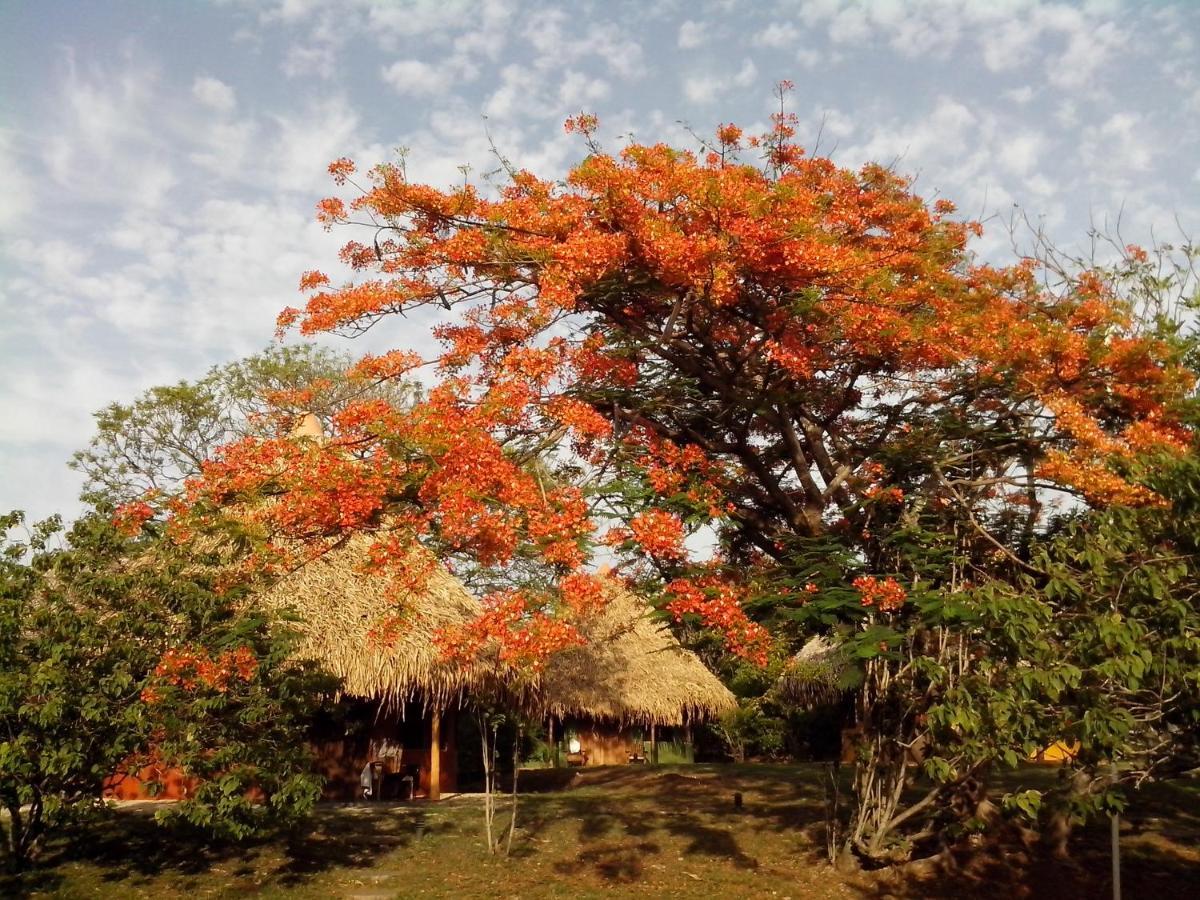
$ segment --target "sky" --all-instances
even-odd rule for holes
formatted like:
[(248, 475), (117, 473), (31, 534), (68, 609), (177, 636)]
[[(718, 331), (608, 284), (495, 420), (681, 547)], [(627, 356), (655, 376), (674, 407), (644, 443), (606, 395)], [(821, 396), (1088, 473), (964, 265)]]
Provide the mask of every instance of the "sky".
[[(513, 163), (545, 176), (561, 176), (586, 149), (562, 121), (580, 110), (599, 115), (603, 143), (664, 141), (687, 147), (725, 121), (764, 131), (780, 79), (795, 82), (787, 103), (800, 119), (799, 141), (849, 167), (876, 160), (915, 177), (918, 193), (955, 200), (965, 213), (988, 221), (978, 252), (1002, 262), (1011, 257), (1009, 228), (1014, 212), (1043, 228), (1060, 247), (1083, 247), (1092, 226), (1120, 232), (1122, 242), (1153, 243), (1200, 235), (1200, 0), (1059, 2), (1032, 0), (610, 0), (603, 2), (496, 0), (220, 0), (216, 2), (0, 0), (0, 402), (0, 509), (76, 516), (81, 479), (65, 463), (92, 435), (92, 413), (112, 401), (130, 401), (148, 387), (191, 377), (268, 345), (279, 309), (299, 303), (298, 278), (307, 269), (337, 272), (336, 251), (352, 235), (322, 230), (313, 217), (317, 200), (335, 192), (325, 166), (344, 155), (366, 167), (405, 151), (410, 177), (442, 186), (495, 170), (494, 147)], [(423, 346), (429, 322), (396, 319), (357, 343), (328, 339), (351, 352)]]

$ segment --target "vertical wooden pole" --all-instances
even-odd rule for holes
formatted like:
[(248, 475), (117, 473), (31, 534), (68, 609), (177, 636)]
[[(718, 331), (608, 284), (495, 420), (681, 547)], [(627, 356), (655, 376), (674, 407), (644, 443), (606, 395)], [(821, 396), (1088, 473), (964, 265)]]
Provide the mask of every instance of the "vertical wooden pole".
[(441, 777), (441, 724), (440, 711), (439, 707), (433, 707), (431, 718), (430, 765), (428, 798), (432, 801), (440, 801), (441, 789), (440, 781)]
[(557, 745), (555, 741), (554, 724), (553, 715), (548, 718), (548, 742), (551, 755), (551, 764), (552, 768), (557, 768), (559, 763)]
[(656, 724), (651, 721), (650, 728), (650, 741), (651, 745), (650, 764), (654, 765), (658, 765), (658, 753), (656, 733)]

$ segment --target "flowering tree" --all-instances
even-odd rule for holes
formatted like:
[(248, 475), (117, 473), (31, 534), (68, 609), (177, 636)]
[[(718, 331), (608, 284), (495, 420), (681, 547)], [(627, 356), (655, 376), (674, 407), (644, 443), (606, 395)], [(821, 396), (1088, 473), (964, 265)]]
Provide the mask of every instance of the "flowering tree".
[[(414, 539), (510, 588), (491, 596), (479, 639), (499, 642), (507, 658), (532, 666), (579, 638), (572, 622), (598, 601), (583, 572), (599, 542), (645, 584), (656, 585), (670, 614), (720, 633), (734, 654), (761, 664), (770, 650), (769, 632), (746, 611), (775, 610), (782, 638), (815, 628), (836, 631), (866, 672), (858, 708), (863, 737), (845, 849), (876, 861), (905, 857), (942, 827), (928, 816), (984, 768), (1011, 734), (966, 747), (956, 709), (939, 707), (975, 657), (965, 643), (982, 628), (971, 586), (1035, 569), (1030, 549), (1046, 518), (1049, 491), (1083, 504), (1149, 506), (1164, 502), (1139, 480), (1140, 457), (1148, 451), (1179, 452), (1190, 439), (1174, 411), (1193, 381), (1170, 343), (1145, 334), (1101, 273), (1086, 271), (1050, 284), (1034, 259), (1005, 268), (975, 263), (967, 247), (980, 225), (956, 219), (950, 201), (924, 202), (898, 174), (872, 164), (854, 172), (806, 155), (792, 140), (794, 120), (781, 109), (769, 134), (748, 138), (728, 124), (698, 153), (638, 143), (610, 155), (595, 141), (596, 119), (582, 115), (567, 122), (589, 151), (562, 183), (516, 169), (493, 196), (470, 184), (444, 190), (408, 181), (402, 164), (377, 166), (360, 182), (349, 159), (331, 164), (334, 180), (356, 193), (319, 203), (325, 225), (365, 229), (341, 254), (359, 276), (339, 285), (317, 270), (302, 276), (307, 303), (280, 315), (280, 329), (355, 334), (391, 317), (426, 309), (446, 312), (432, 333), (441, 349), (428, 358), (407, 347), (360, 361), (353, 377), (386, 383), (428, 365), (436, 375), (428, 397), (404, 414), (376, 400), (346, 405), (325, 445), (253, 438), (226, 448), (190, 486), (176, 526), (186, 530), (219, 508), (264, 490), (277, 498), (250, 513), (270, 553), (282, 553), (281, 534), (318, 551), (348, 531), (372, 530), (385, 517), (402, 527), (379, 539), (372, 557), (380, 570), (411, 582), (404, 548)], [(913, 808), (901, 799), (917, 737), (934, 747), (924, 764), (936, 787)]]

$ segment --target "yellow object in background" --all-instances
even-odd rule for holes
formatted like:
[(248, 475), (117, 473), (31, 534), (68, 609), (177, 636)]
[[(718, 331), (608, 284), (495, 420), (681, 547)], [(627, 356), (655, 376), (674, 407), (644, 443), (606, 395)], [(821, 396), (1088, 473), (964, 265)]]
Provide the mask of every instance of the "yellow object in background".
[(1047, 747), (1030, 755), (1030, 761), (1050, 763), (1061, 763), (1075, 758), (1079, 750), (1079, 742), (1069, 742), (1057, 741)]

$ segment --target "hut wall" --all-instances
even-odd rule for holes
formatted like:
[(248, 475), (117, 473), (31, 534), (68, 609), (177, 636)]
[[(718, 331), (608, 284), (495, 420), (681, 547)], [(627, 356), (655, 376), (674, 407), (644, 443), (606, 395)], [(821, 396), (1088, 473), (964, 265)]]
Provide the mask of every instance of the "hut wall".
[(633, 728), (620, 726), (613, 722), (592, 721), (577, 723), (574, 729), (580, 742), (582, 750), (588, 754), (588, 765), (626, 765), (632, 753), (642, 753), (642, 741), (639, 729), (636, 735)]
[[(588, 766), (621, 765), (629, 764), (631, 755), (647, 757), (650, 732), (649, 727), (634, 725), (622, 725), (610, 720), (569, 718), (560, 724), (556, 722), (556, 734), (563, 736), (555, 741), (559, 749), (559, 760), (565, 760), (568, 749), (569, 734), (578, 737), (582, 750), (588, 754)], [(662, 764), (694, 763), (694, 751), (685, 729), (681, 727), (659, 726), (656, 731), (658, 762)]]

